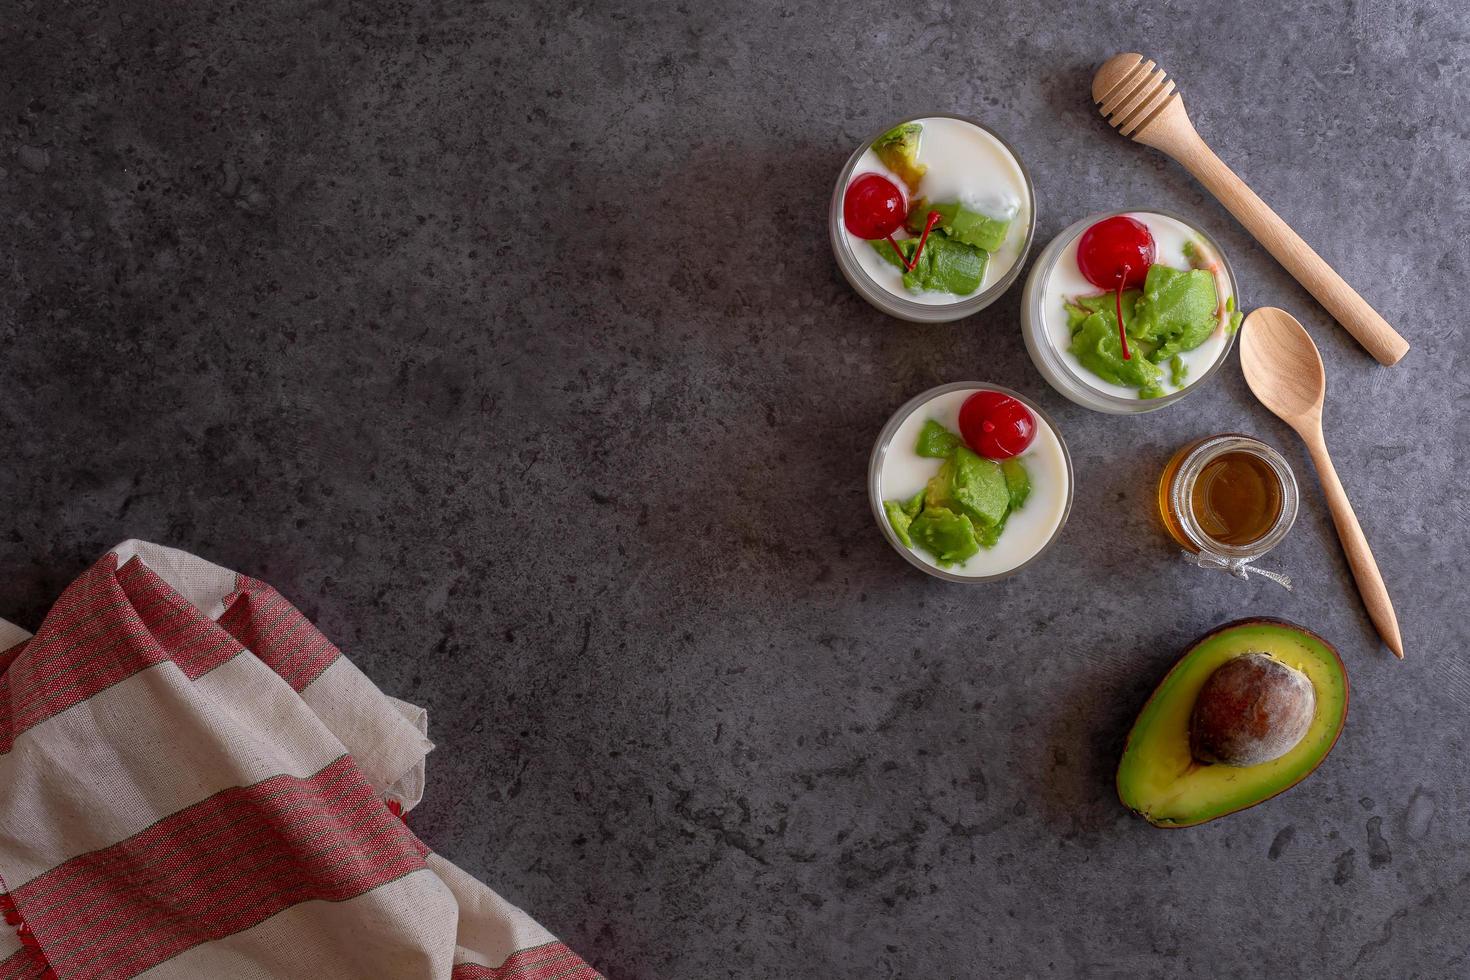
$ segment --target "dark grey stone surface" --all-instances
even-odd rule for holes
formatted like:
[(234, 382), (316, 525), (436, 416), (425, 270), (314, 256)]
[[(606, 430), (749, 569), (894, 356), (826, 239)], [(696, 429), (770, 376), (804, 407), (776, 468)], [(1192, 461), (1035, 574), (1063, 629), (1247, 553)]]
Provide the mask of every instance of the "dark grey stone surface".
[[(15, 3), (0, 8), (0, 446), (0, 612), (34, 627), (63, 583), (114, 542), (133, 535), (183, 547), (270, 581), (310, 612), (386, 690), (428, 705), (437, 749), (415, 827), (429, 843), (525, 907), (612, 977), (1465, 977), (1469, 879), (1466, 644), (1466, 242), (1470, 237), (1470, 14), (1461, 2), (1172, 5), (719, 3), (549, 5), (463, 2)], [(973, 111), (1014, 141), (1038, 184), (1041, 242), (1083, 213), (1122, 204), (1166, 206), (1197, 218), (1224, 241), (1247, 304), (1292, 309), (1319, 340), (1330, 378), (1327, 432), (1399, 610), (1409, 658), (1397, 664), (1378, 645), (1355, 594), (1308, 462), (1289, 432), (1253, 403), (1234, 365), (1187, 401), (1148, 418), (1104, 418), (1063, 402), (1029, 366), (1016, 326), (1019, 290), (958, 326), (919, 328), (883, 318), (837, 275), (824, 235), (830, 182), (858, 140), (887, 120), (928, 109)], [(1159, 832), (1121, 810), (1110, 780), (1127, 726), (1156, 680), (1196, 634), (1254, 613), (1297, 619), (1339, 644), (1355, 688), (1347, 730), (1323, 769), (1280, 800), (1191, 831)], [(1059, 546), (1023, 577), (985, 589), (944, 585), (910, 569), (873, 528), (862, 484), (872, 437), (892, 409), (926, 386), (984, 378), (1029, 392), (1057, 417), (1077, 464), (1077, 503)], [(1106, 130), (1086, 95), (1097, 62), (1142, 47), (1179, 78), (1193, 119), (1222, 155), (1415, 344), (1401, 367), (1379, 368), (1178, 167)], [(1184, 567), (1152, 512), (1154, 480), (1176, 446), (1218, 429), (1251, 431), (1283, 449), (1304, 478), (1305, 512), (1273, 562), (1297, 577), (1298, 594)]]

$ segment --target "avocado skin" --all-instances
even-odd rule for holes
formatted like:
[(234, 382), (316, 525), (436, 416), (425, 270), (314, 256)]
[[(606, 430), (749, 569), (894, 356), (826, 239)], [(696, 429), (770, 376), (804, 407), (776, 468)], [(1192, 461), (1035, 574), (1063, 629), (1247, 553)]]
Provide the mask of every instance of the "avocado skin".
[[(1121, 754), (1119, 767), (1115, 774), (1115, 790), (1121, 803), (1131, 812), (1145, 819), (1151, 826), (1162, 829), (1183, 829), (1200, 825), (1258, 805), (1276, 797), (1297, 785), (1313, 773), (1331, 753), (1341, 735), (1350, 707), (1350, 682), (1346, 668), (1336, 647), (1316, 632), (1289, 621), (1270, 617), (1248, 617), (1226, 623), (1202, 635), (1191, 644), (1154, 688), (1149, 698), (1137, 713)], [(1187, 664), (1194, 653), (1203, 644), (1221, 634), (1234, 629), (1264, 625), (1294, 631), (1310, 638), (1328, 651), (1334, 659), (1342, 686), (1343, 711), (1341, 720), (1332, 736), (1332, 741), (1313, 765), (1273, 791), (1252, 802), (1214, 816), (1186, 822), (1170, 821), (1161, 822), (1128, 804), (1123, 789), (1118, 780), (1122, 767), (1121, 760), (1126, 758), (1138, 732), (1138, 723), (1173, 674)]]

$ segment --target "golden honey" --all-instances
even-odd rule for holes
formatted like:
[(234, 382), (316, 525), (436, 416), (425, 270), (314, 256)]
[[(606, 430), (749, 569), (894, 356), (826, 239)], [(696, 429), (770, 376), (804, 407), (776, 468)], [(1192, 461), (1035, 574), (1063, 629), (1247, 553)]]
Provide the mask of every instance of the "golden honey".
[(1283, 538), (1295, 517), (1297, 494), (1296, 480), (1284, 458), (1264, 443), (1246, 436), (1223, 434), (1195, 441), (1179, 450), (1166, 466), (1160, 480), (1158, 498), (1161, 517), (1171, 536), (1186, 550), (1234, 557), (1263, 554)]
[(1212, 540), (1236, 546), (1249, 545), (1263, 538), (1281, 514), (1282, 488), (1270, 466), (1256, 454), (1240, 451), (1230, 451), (1213, 458), (1201, 470), (1191, 491), (1191, 508), (1198, 525)]

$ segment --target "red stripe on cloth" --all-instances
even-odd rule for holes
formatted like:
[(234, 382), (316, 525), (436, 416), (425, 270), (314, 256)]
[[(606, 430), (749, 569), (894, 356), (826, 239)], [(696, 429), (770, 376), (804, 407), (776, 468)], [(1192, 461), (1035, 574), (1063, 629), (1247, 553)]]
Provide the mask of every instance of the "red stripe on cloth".
[(309, 778), (277, 776), (250, 786), (228, 789), (162, 820), (121, 843), (70, 860), (14, 891), (15, 902), (57, 974), (78, 980), (131, 977), (196, 946), (248, 929), (292, 906), (309, 900), (346, 901), (425, 867), (426, 847), (389, 812), (347, 755)]
[(24, 651), (29, 644), (29, 640), (25, 640), (0, 653), (0, 673), (4, 673)]
[(341, 656), (340, 651), (301, 613), (269, 585), (241, 574), (238, 586), (218, 624), (281, 676), (299, 693)]
[(0, 980), (53, 980), (56, 976), (38, 949), (33, 946), (25, 945), (0, 962)]
[(166, 648), (169, 656), (192, 681), (220, 666), (242, 652), (243, 648), (235, 638), (177, 593), (155, 572), (135, 557), (117, 571), (116, 576), (139, 618)]
[(499, 967), (488, 967), (476, 964), (460, 964), (453, 967), (450, 980), (603, 980), (599, 974), (561, 942), (552, 942), (545, 945), (513, 952)]
[(31, 728), (151, 666), (173, 659), (193, 678), (241, 652), (239, 644), (180, 596), (136, 558), (118, 570), (115, 555), (108, 554), (67, 588), (37, 633), (0, 677), (0, 752), (10, 752), (16, 737)]

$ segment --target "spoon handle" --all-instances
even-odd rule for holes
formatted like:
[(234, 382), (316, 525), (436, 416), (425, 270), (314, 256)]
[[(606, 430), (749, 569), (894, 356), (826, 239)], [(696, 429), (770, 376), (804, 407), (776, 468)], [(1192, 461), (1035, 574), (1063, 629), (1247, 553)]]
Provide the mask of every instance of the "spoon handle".
[(1384, 642), (1397, 657), (1403, 659), (1403, 644), (1395, 612), (1387, 590), (1351, 504), (1333, 466), (1322, 437), (1319, 432), (1314, 439), (1308, 438), (1306, 442), (1325, 493), (1337, 532), (1370, 618)]
[(1409, 344), (1325, 261), (1304, 241), (1221, 160), (1191, 128), (1186, 139), (1171, 142), (1168, 149), (1323, 306), (1381, 364), (1394, 365), (1408, 352)]

